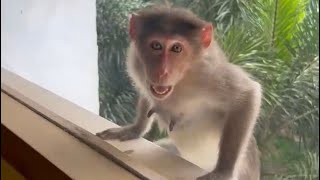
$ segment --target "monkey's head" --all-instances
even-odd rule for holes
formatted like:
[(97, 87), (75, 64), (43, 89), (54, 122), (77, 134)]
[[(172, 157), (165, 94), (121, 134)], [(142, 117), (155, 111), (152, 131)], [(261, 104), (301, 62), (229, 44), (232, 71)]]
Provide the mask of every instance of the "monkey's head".
[(184, 9), (163, 7), (152, 7), (140, 11), (130, 17), (129, 34), (130, 38), (134, 43), (138, 52), (139, 57), (137, 60), (141, 61), (146, 77), (146, 83), (152, 95), (157, 99), (162, 100), (169, 96), (178, 82), (182, 80), (189, 69), (192, 68), (193, 64), (200, 60), (200, 57), (205, 49), (211, 44), (213, 27), (211, 23), (206, 22), (202, 20), (189, 11)]

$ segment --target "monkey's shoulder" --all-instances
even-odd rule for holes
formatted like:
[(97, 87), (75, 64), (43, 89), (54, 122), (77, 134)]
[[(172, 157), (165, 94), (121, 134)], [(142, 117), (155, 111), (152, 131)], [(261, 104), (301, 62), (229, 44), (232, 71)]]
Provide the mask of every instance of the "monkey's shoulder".
[(237, 65), (230, 63), (225, 63), (222, 68), (218, 69), (217, 71), (213, 72), (213, 82), (220, 82), (221, 86), (234, 92), (242, 92), (253, 91), (257, 89), (260, 89), (260, 84), (252, 78), (251, 74), (250, 74), (241, 67)]

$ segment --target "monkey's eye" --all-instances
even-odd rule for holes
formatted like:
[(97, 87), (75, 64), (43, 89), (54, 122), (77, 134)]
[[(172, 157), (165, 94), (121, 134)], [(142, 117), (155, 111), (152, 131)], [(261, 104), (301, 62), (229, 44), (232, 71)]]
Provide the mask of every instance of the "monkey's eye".
[(162, 45), (158, 42), (157, 41), (153, 41), (151, 44), (151, 48), (155, 50), (161, 50), (162, 49)]
[(171, 49), (171, 51), (178, 53), (180, 53), (182, 50), (182, 46), (179, 44), (174, 44)]

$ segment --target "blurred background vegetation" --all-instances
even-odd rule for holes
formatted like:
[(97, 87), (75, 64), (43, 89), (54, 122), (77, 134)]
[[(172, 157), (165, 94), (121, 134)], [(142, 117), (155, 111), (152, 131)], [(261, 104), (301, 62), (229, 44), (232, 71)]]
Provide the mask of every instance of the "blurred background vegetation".
[[(262, 179), (269, 180), (277, 179), (312, 180), (319, 178), (319, 0), (171, 0), (170, 2), (176, 6), (187, 7), (206, 20), (211, 22), (216, 26), (215, 35), (216, 39), (224, 50), (232, 62), (241, 66), (249, 72), (262, 84), (264, 96), (261, 114), (256, 129), (256, 135), (261, 153), (262, 165)], [(128, 42), (127, 28), (128, 16), (131, 12), (151, 4), (163, 2), (155, 0), (97, 0), (97, 24), (99, 55), (99, 79), (100, 115), (111, 120), (120, 125), (131, 123), (135, 114), (136, 94), (131, 85), (125, 70), (125, 59)], [(146, 138), (152, 141), (158, 139), (163, 136), (155, 125)]]

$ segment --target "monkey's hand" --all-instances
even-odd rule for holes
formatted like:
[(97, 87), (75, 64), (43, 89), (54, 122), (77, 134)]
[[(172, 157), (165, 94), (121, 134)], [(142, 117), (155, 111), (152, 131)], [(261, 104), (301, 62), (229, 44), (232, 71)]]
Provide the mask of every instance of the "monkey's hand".
[(213, 171), (214, 172), (211, 172), (203, 176), (197, 178), (197, 180), (234, 180), (236, 179), (232, 178), (231, 173), (230, 174), (228, 173), (221, 173)]
[(130, 125), (128, 126), (117, 128), (111, 128), (101, 132), (97, 133), (96, 135), (104, 140), (106, 140), (117, 139), (121, 141), (125, 141), (139, 138), (142, 134), (141, 129), (134, 125)]

